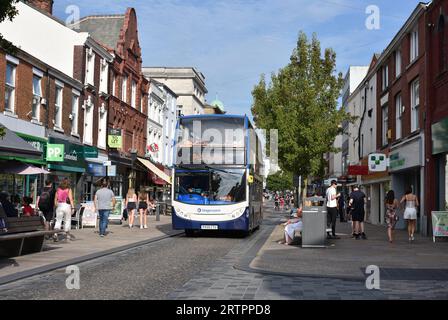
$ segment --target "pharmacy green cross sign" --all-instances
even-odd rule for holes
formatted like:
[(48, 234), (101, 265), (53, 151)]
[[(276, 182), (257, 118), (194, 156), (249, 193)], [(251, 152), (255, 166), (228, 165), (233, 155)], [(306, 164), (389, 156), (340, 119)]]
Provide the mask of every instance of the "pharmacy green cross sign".
[(46, 160), (48, 161), (59, 162), (63, 162), (64, 160), (64, 144), (47, 144), (46, 156)]

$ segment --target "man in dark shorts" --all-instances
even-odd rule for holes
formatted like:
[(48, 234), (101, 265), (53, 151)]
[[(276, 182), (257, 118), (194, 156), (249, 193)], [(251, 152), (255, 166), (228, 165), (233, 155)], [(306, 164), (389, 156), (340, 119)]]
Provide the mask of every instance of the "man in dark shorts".
[(366, 200), (366, 195), (361, 191), (360, 191), (358, 186), (354, 186), (353, 191), (350, 195), (350, 201), (349, 205), (351, 209), (352, 220), (354, 225), (354, 237), (359, 240), (362, 236), (362, 239), (366, 240), (367, 238), (364, 231), (364, 220), (365, 212), (364, 207)]
[(55, 191), (52, 185), (52, 180), (45, 180), (45, 186), (37, 200), (37, 206), (43, 214), (45, 218), (45, 229), (50, 231), (51, 227), (51, 222), (54, 217), (54, 209), (55, 195)]

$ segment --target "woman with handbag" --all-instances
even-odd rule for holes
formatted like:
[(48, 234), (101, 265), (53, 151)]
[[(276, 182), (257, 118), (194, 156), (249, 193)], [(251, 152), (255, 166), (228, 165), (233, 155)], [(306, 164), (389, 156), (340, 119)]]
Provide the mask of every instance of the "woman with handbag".
[(397, 210), (399, 206), (399, 203), (397, 199), (395, 199), (395, 195), (393, 190), (391, 190), (387, 193), (386, 198), (386, 221), (388, 229), (388, 234), (389, 242), (392, 243), (393, 241), (393, 231), (398, 220)]
[[(70, 234), (71, 226), (71, 220), (72, 212), (74, 208), (73, 194), (71, 189), (69, 180), (65, 178), (61, 183), (58, 188), (56, 192), (55, 198), (56, 216), (56, 221), (54, 229), (59, 231), (61, 228), (62, 222), (64, 222), (64, 230), (66, 234), (67, 239), (73, 240), (75, 238)], [(57, 234), (55, 234), (54, 239), (56, 242), (57, 238)]]

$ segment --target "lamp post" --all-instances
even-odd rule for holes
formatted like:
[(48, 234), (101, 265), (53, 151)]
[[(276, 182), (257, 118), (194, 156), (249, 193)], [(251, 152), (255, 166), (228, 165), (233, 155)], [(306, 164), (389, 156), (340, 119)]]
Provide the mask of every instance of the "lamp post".
[(134, 167), (135, 161), (137, 158), (137, 150), (135, 149), (131, 149), (130, 152), (132, 164), (131, 168), (131, 172), (129, 180), (129, 188), (134, 188), (135, 190), (135, 185), (136, 173)]

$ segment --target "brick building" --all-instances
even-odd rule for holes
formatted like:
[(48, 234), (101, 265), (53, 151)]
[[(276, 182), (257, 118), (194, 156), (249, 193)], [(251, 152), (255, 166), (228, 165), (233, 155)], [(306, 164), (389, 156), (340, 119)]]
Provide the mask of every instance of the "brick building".
[(86, 16), (70, 27), (83, 32), (87, 32), (110, 53), (115, 55), (109, 71), (110, 82), (109, 86), (110, 90), (108, 120), (108, 128), (121, 130), (122, 143), (121, 148), (109, 148), (109, 157), (117, 167), (117, 177), (112, 181), (116, 194), (123, 194), (130, 185), (142, 185), (147, 184), (147, 169), (139, 166), (136, 159), (145, 155), (146, 143), (146, 126), (149, 82), (142, 74), (141, 67), (142, 62), (141, 51), (139, 44), (136, 12), (133, 8), (128, 8), (124, 15)]
[(427, 109), (425, 126), (426, 136), (425, 142), (426, 158), (426, 164), (427, 192), (425, 193), (426, 211), (429, 221), (431, 211), (446, 211), (448, 207), (448, 168), (447, 163), (448, 155), (448, 1), (444, 0), (434, 0), (428, 8), (426, 17), (427, 33), (427, 81)]

